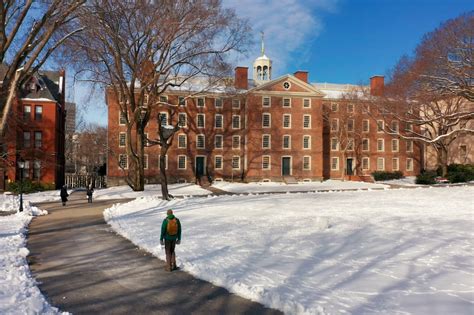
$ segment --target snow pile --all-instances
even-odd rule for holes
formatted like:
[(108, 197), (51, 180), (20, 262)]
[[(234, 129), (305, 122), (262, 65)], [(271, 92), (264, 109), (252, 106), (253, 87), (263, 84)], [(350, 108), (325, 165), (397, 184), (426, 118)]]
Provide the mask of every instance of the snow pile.
[[(0, 216), (0, 314), (59, 314), (58, 309), (50, 306), (41, 293), (30, 273), (26, 258), (29, 252), (26, 246), (26, 239), (27, 227), (33, 216), (47, 214), (47, 212), (30, 206), (29, 202), (25, 202), (23, 212), (7, 216)], [(2, 209), (14, 210), (18, 209), (17, 198), (13, 196), (0, 195), (0, 204)], [(9, 206), (13, 206), (13, 208), (8, 209)]]
[[(94, 198), (103, 200), (104, 199), (134, 198), (149, 196), (157, 196), (161, 197), (161, 185), (157, 184), (152, 185), (146, 185), (145, 190), (141, 192), (137, 192), (133, 191), (128, 185), (112, 187), (105, 189), (96, 189), (94, 192)], [(202, 188), (198, 185), (191, 183), (183, 183), (181, 184), (172, 184), (168, 185), (168, 189), (169, 193), (175, 196), (205, 195), (211, 194), (211, 192), (207, 190)]]
[(327, 180), (322, 182), (300, 182), (297, 184), (289, 184), (278, 182), (255, 182), (249, 183), (215, 182), (213, 186), (222, 190), (235, 193), (254, 193), (277, 192), (305, 192), (327, 190), (344, 190), (351, 189), (349, 190), (360, 189), (384, 189), (389, 187), (388, 185), (354, 181)]
[(164, 250), (159, 245), (160, 227), (167, 208), (173, 208), (183, 227), (183, 242), (177, 249), (178, 264), (187, 272), (226, 288), (233, 292), (290, 314), (471, 314), (474, 306), (474, 230), (473, 186), (450, 188), (412, 189), (243, 196), (228, 196), (201, 198), (190, 198), (165, 202), (153, 197), (147, 197), (107, 209), (103, 215), (116, 231), (161, 259), (165, 257)]
[[(0, 211), (10, 212), (14, 211), (18, 212), (20, 203), (19, 196), (13, 195), (8, 195), (2, 194), (4, 195), (0, 195)], [(42, 210), (36, 207), (30, 205), (30, 202), (24, 199), (23, 200), (23, 214), (27, 216), (32, 216), (45, 215), (49, 213), (45, 210)]]

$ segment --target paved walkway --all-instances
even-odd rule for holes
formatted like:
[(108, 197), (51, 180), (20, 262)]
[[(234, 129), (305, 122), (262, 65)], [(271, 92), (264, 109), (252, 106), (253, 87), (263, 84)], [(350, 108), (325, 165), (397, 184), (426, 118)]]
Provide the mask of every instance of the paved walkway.
[(137, 248), (131, 242), (116, 234), (105, 222), (102, 215), (103, 209), (123, 200), (109, 201), (96, 201), (88, 205), (84, 192), (78, 192), (71, 195), (70, 201), (65, 208), (58, 202), (40, 204), (40, 208), (48, 210), (50, 214), (33, 220), (29, 228), (28, 242), (30, 267), (34, 276), (39, 281), (39, 287), (51, 304), (61, 310), (79, 314), (281, 314), (281, 312), (266, 308), (259, 304), (229, 293), (226, 289), (215, 286), (181, 271), (170, 273), (164, 271), (164, 262)]

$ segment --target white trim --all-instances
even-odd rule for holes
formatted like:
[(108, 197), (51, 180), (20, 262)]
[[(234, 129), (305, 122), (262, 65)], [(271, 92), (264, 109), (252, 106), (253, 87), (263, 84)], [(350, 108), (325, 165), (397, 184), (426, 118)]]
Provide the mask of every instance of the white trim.
[[(185, 112), (182, 112), (178, 113), (178, 123), (179, 127), (183, 128), (187, 128), (188, 124), (187, 125), (188, 120), (187, 117), (187, 113)], [(181, 126), (180, 124), (180, 120), (179, 117), (184, 115), (185, 119), (185, 124)]]
[[(282, 136), (282, 149), (287, 150), (291, 150), (291, 135), (286, 134)], [(288, 137), (288, 146), (286, 149), (285, 144), (285, 137)]]
[[(262, 137), (262, 149), (271, 149), (271, 134), (263, 134)], [(267, 135), (268, 137), (268, 147), (265, 147), (264, 144), (264, 139)]]
[[(262, 165), (261, 163), (262, 170), (266, 171), (271, 170), (271, 156), (269, 155), (262, 155)], [(264, 159), (267, 158), (268, 158), (268, 166), (266, 169), (264, 166)]]
[[(400, 170), (399, 159), (398, 157), (393, 157), (392, 160), (392, 171), (398, 171)], [(396, 159), (396, 168), (394, 168), (394, 162)]]
[[(204, 113), (198, 113), (196, 117), (196, 127), (201, 129), (204, 128), (205, 128), (206, 124), (206, 117)], [(202, 121), (203, 123), (203, 125), (201, 126), (199, 126), (199, 117), (203, 117)]]
[[(311, 135), (303, 135), (302, 148), (304, 150), (310, 150), (312, 146), (312, 139)], [(305, 148), (305, 140), (306, 136), (308, 139), (308, 146), (309, 147)]]
[[(233, 155), (232, 157), (231, 164), (232, 170), (240, 170), (241, 168), (241, 163), (242, 165), (241, 158), (239, 155)], [(234, 158), (238, 158), (239, 164), (238, 168), (234, 168)]]
[[(394, 152), (399, 152), (399, 139), (391, 139), (391, 151)], [(394, 150), (394, 142), (398, 143), (396, 145), (396, 150)]]
[[(302, 170), (305, 171), (310, 171), (312, 168), (312, 159), (310, 155), (307, 155), (303, 156)], [(309, 168), (305, 168), (305, 158), (308, 158), (309, 160)]]
[[(385, 152), (385, 143), (384, 138), (377, 138), (377, 152)], [(382, 144), (382, 148), (379, 147), (380, 142)]]
[[(214, 148), (217, 149), (222, 150), (224, 146), (224, 138), (222, 134), (216, 134), (214, 138)], [(221, 146), (219, 147), (216, 146), (217, 140), (216, 142), (217, 137), (220, 137), (221, 139)]]
[[(362, 166), (361, 164), (362, 170), (370, 170), (370, 157), (362, 157)], [(367, 160), (367, 168), (364, 168), (364, 160)]]
[[(330, 132), (335, 132), (339, 131), (339, 118), (333, 118), (331, 119)], [(336, 122), (335, 127), (334, 129), (333, 126), (334, 126), (333, 122)]]
[[(362, 131), (363, 133), (367, 133), (370, 132), (370, 120), (368, 119), (363, 119), (362, 122)], [(367, 122), (367, 130), (364, 130), (364, 122)]]
[[(336, 137), (332, 137), (330, 141), (330, 151), (339, 151), (339, 144), (340, 146), (339, 139)], [(333, 141), (336, 140), (336, 148), (333, 147)]]
[[(289, 97), (283, 97), (282, 100), (282, 108), (291, 108), (292, 106), (292, 99)], [(289, 101), (289, 105), (287, 106), (285, 106), (285, 100), (288, 100)]]
[[(223, 98), (219, 97), (215, 97), (217, 98), (214, 98), (214, 104), (215, 108), (223, 108), (224, 101)], [(218, 98), (221, 102), (221, 105), (219, 106), (218, 107), (217, 102)]]
[[(179, 133), (181, 134), (178, 134), (178, 144), (177, 142), (178, 149), (183, 149), (187, 148), (187, 134), (183, 133)], [(180, 137), (184, 137), (184, 146), (180, 146)]]
[(148, 154), (144, 154), (144, 170), (147, 170), (149, 167), (149, 159)]
[[(262, 114), (262, 128), (271, 128), (271, 113), (265, 113), (267, 112), (263, 113)], [(264, 125), (264, 118), (267, 114), (269, 118), (269, 125), (267, 126)]]
[[(382, 157), (377, 157), (377, 163), (376, 168), (377, 166), (377, 171), (384, 171), (385, 169), (385, 159)], [(382, 168), (379, 168), (379, 161), (382, 161)]]
[[(241, 136), (239, 135), (232, 135), (232, 146), (231, 146), (233, 150), (239, 150), (241, 147)], [(234, 139), (238, 139), (238, 147), (234, 147)]]
[[(409, 171), (413, 171), (414, 169), (414, 159), (412, 158), (407, 158), (406, 161), (406, 170)], [(409, 166), (408, 160), (409, 161), (411, 162), (411, 166), (409, 169), (408, 165)]]
[[(214, 169), (217, 170), (222, 170), (223, 168), (223, 162), (224, 164), (223, 156), (221, 155), (215, 155), (214, 158)], [(221, 166), (219, 167), (215, 166), (218, 164), (216, 162), (217, 158), (220, 158)]]
[[(205, 144), (205, 134), (196, 134), (196, 149), (205, 149), (206, 145)], [(202, 143), (203, 141), (203, 146), (201, 147), (198, 146), (199, 142), (199, 138), (201, 135), (203, 140)]]
[[(271, 97), (269, 96), (262, 96), (262, 107), (265, 108), (270, 108), (271, 106)], [(269, 102), (268, 101), (268, 105), (264, 105), (264, 99), (267, 98), (268, 98)]]
[[(127, 136), (126, 132), (119, 132), (118, 147), (126, 147), (127, 137), (125, 136)], [(122, 146), (121, 142), (121, 138), (122, 134), (124, 137), (124, 143)]]
[[(285, 113), (284, 115), (283, 113), (282, 122), (282, 128), (285, 129), (291, 129), (292, 127), (292, 119), (291, 114)], [(289, 126), (285, 127), (285, 117), (289, 117), (288, 124), (288, 125)]]
[[(376, 121), (377, 129), (377, 133), (383, 133), (385, 127), (384, 122), (383, 120), (378, 120)], [(379, 124), (380, 123), (382, 124)]]
[[(369, 151), (370, 151), (370, 138), (362, 138), (362, 151), (366, 152)], [(367, 149), (364, 149), (364, 140), (367, 140)]]
[[(239, 129), (241, 129), (241, 116), (239, 115), (232, 115), (232, 129), (238, 130)], [(234, 117), (238, 117), (239, 118), (238, 121), (238, 125), (237, 129), (236, 127), (234, 127)]]
[[(121, 169), (128, 169), (128, 155), (126, 154), (119, 154), (118, 163), (118, 168)], [(125, 167), (122, 168), (121, 165), (121, 158), (122, 156), (125, 157), (125, 165), (126, 163)]]
[[(302, 107), (305, 109), (311, 108), (312, 106), (312, 99), (310, 98), (303, 98), (302, 103), (303, 101)], [(309, 106), (305, 106), (305, 100), (308, 100)]]
[[(339, 157), (331, 157), (330, 163), (331, 163), (330, 167), (331, 171), (339, 171), (340, 167), (340, 164)], [(336, 166), (337, 167), (333, 168), (333, 160), (337, 161)]]
[[(220, 114), (216, 113), (214, 119), (214, 128), (219, 129), (223, 129), (224, 127), (223, 128), (224, 122), (224, 118), (223, 114)], [(217, 118), (220, 117), (221, 119), (221, 125), (219, 128), (217, 125), (217, 120), (218, 122)]]
[[(233, 110), (240, 109), (241, 107), (241, 100), (239, 99), (234, 98), (232, 99), (232, 103), (231, 105)], [(234, 106), (235, 101), (236, 102), (238, 102), (238, 106)]]
[[(180, 170), (186, 170), (187, 168), (187, 156), (185, 155), (178, 155), (177, 158), (177, 169)], [(184, 157), (184, 168), (181, 168), (180, 165), (180, 158), (181, 158)]]
[(204, 158), (204, 162), (203, 175), (207, 175), (206, 169), (207, 161), (207, 156), (205, 155), (196, 155), (195, 157), (195, 161), (194, 166), (195, 164), (194, 171), (194, 175), (196, 175), (197, 167), (197, 158), (201, 157)]
[[(312, 116), (309, 114), (304, 114), (303, 116), (303, 129), (311, 129), (312, 127)], [(305, 118), (308, 117), (309, 117), (309, 122), (308, 127), (306, 127), (304, 126), (305, 124)]]
[[(205, 108), (206, 100), (206, 98), (204, 97), (196, 97), (196, 108)], [(203, 106), (199, 106), (199, 100), (202, 99), (203, 101)]]

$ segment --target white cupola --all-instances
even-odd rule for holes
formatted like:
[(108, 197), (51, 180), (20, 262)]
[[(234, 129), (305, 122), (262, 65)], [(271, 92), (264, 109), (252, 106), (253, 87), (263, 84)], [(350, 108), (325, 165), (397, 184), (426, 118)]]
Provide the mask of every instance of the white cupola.
[(261, 32), (261, 55), (254, 61), (253, 66), (253, 78), (254, 82), (258, 85), (267, 82), (271, 80), (272, 63), (270, 59), (265, 55), (264, 44), (264, 34), (265, 33)]

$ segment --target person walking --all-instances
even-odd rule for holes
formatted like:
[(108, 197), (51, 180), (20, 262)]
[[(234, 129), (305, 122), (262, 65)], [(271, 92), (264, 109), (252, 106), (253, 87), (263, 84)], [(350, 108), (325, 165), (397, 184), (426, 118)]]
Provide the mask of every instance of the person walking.
[(91, 183), (87, 188), (86, 192), (88, 200), (88, 203), (92, 203), (92, 197), (94, 189), (93, 188)]
[(67, 186), (65, 185), (63, 185), (60, 191), (60, 195), (63, 207), (64, 206), (66, 206), (66, 202), (69, 200), (67, 198), (69, 195), (67, 191)]
[(166, 258), (166, 265), (165, 270), (170, 272), (179, 268), (176, 265), (175, 246), (180, 244), (181, 238), (181, 225), (179, 219), (174, 216), (172, 208), (167, 211), (167, 217), (163, 220), (161, 230), (160, 244), (165, 246)]

